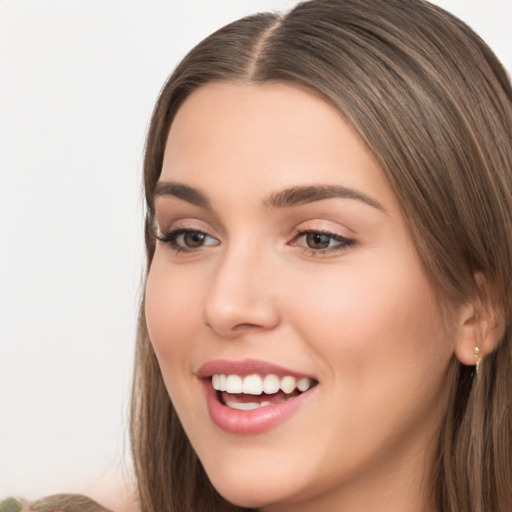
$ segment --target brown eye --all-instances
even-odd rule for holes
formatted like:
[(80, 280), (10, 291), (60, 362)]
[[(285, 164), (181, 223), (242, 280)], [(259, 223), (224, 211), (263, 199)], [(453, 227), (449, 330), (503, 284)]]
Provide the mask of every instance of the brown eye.
[(312, 249), (325, 249), (329, 247), (331, 243), (333, 237), (323, 233), (307, 233), (305, 240), (308, 247)]
[(183, 242), (186, 247), (191, 248), (197, 248), (203, 245), (205, 241), (207, 235), (205, 233), (194, 231), (188, 231), (183, 234)]
[(319, 231), (305, 231), (297, 233), (299, 234), (291, 243), (291, 245), (301, 247), (311, 254), (323, 254), (340, 252), (349, 248), (355, 245), (355, 240), (346, 238), (338, 234)]
[(158, 236), (157, 239), (161, 242), (167, 244), (178, 253), (181, 252), (200, 250), (204, 247), (209, 246), (214, 246), (219, 244), (218, 240), (204, 232), (197, 230), (179, 228)]

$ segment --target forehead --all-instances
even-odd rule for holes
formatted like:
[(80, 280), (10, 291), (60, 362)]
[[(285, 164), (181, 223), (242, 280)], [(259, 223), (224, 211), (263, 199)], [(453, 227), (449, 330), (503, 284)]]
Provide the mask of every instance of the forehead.
[(205, 85), (190, 95), (178, 111), (170, 129), (165, 151), (161, 181), (181, 181), (198, 188), (224, 187), (234, 193), (246, 190), (251, 194), (296, 185), (306, 185), (319, 183), (349, 186), (378, 196), (381, 202), (394, 202), (393, 196), (382, 171), (371, 153), (354, 130), (334, 107), (325, 100), (303, 89), (285, 84), (240, 84), (219, 82)]

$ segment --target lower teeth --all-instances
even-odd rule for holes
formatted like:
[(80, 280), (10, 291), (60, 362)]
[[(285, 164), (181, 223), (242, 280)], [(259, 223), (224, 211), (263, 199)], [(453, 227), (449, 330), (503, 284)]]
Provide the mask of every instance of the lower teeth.
[[(225, 401), (225, 405), (230, 408), (238, 410), (248, 411), (249, 410), (253, 410), (262, 407), (268, 406), (274, 404), (269, 401), (262, 401), (261, 403), (255, 402), (237, 402)], [(290, 396), (280, 402), (274, 402), (277, 403), (281, 403), (288, 400), (294, 398), (294, 396)]]
[(244, 403), (240, 402), (228, 402), (228, 401), (224, 404), (228, 407), (233, 409), (242, 410), (246, 411), (255, 409), (266, 406), (271, 405), (271, 402), (263, 402), (259, 403), (251, 402)]

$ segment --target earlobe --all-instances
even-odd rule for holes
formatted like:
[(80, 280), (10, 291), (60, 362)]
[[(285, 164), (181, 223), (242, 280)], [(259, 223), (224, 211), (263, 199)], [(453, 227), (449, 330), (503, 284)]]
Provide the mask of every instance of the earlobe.
[(455, 353), (458, 360), (463, 364), (467, 366), (476, 365), (476, 361), (475, 354), (478, 354), (481, 360), (482, 354), (482, 350), (480, 344), (481, 320), (475, 312), (473, 307), (468, 306), (462, 309), (456, 332)]
[[(460, 313), (455, 346), (455, 354), (457, 358), (462, 364), (470, 366), (475, 366), (478, 372), (479, 365), (488, 355), (496, 349), (503, 335), (503, 317), (497, 304), (491, 300), (486, 287), (482, 287), (486, 291), (485, 300), (479, 299), (462, 307)], [(477, 279), (477, 281), (482, 288), (481, 279)]]

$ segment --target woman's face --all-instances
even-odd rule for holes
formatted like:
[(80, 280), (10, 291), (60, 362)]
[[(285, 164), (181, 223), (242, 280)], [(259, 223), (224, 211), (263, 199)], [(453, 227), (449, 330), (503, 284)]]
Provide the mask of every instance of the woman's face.
[(447, 375), (454, 348), (433, 291), (407, 233), (398, 203), (374, 157), (335, 109), (320, 98), (292, 86), (280, 84), (252, 85), (213, 83), (194, 91), (179, 110), (170, 131), (155, 201), (159, 238), (147, 282), (146, 313), (149, 332), (172, 401), (190, 440), (214, 486), (231, 502), (246, 506), (266, 506), (264, 510), (413, 510), (420, 502), (419, 489), (435, 445), (436, 433), (446, 403)]

